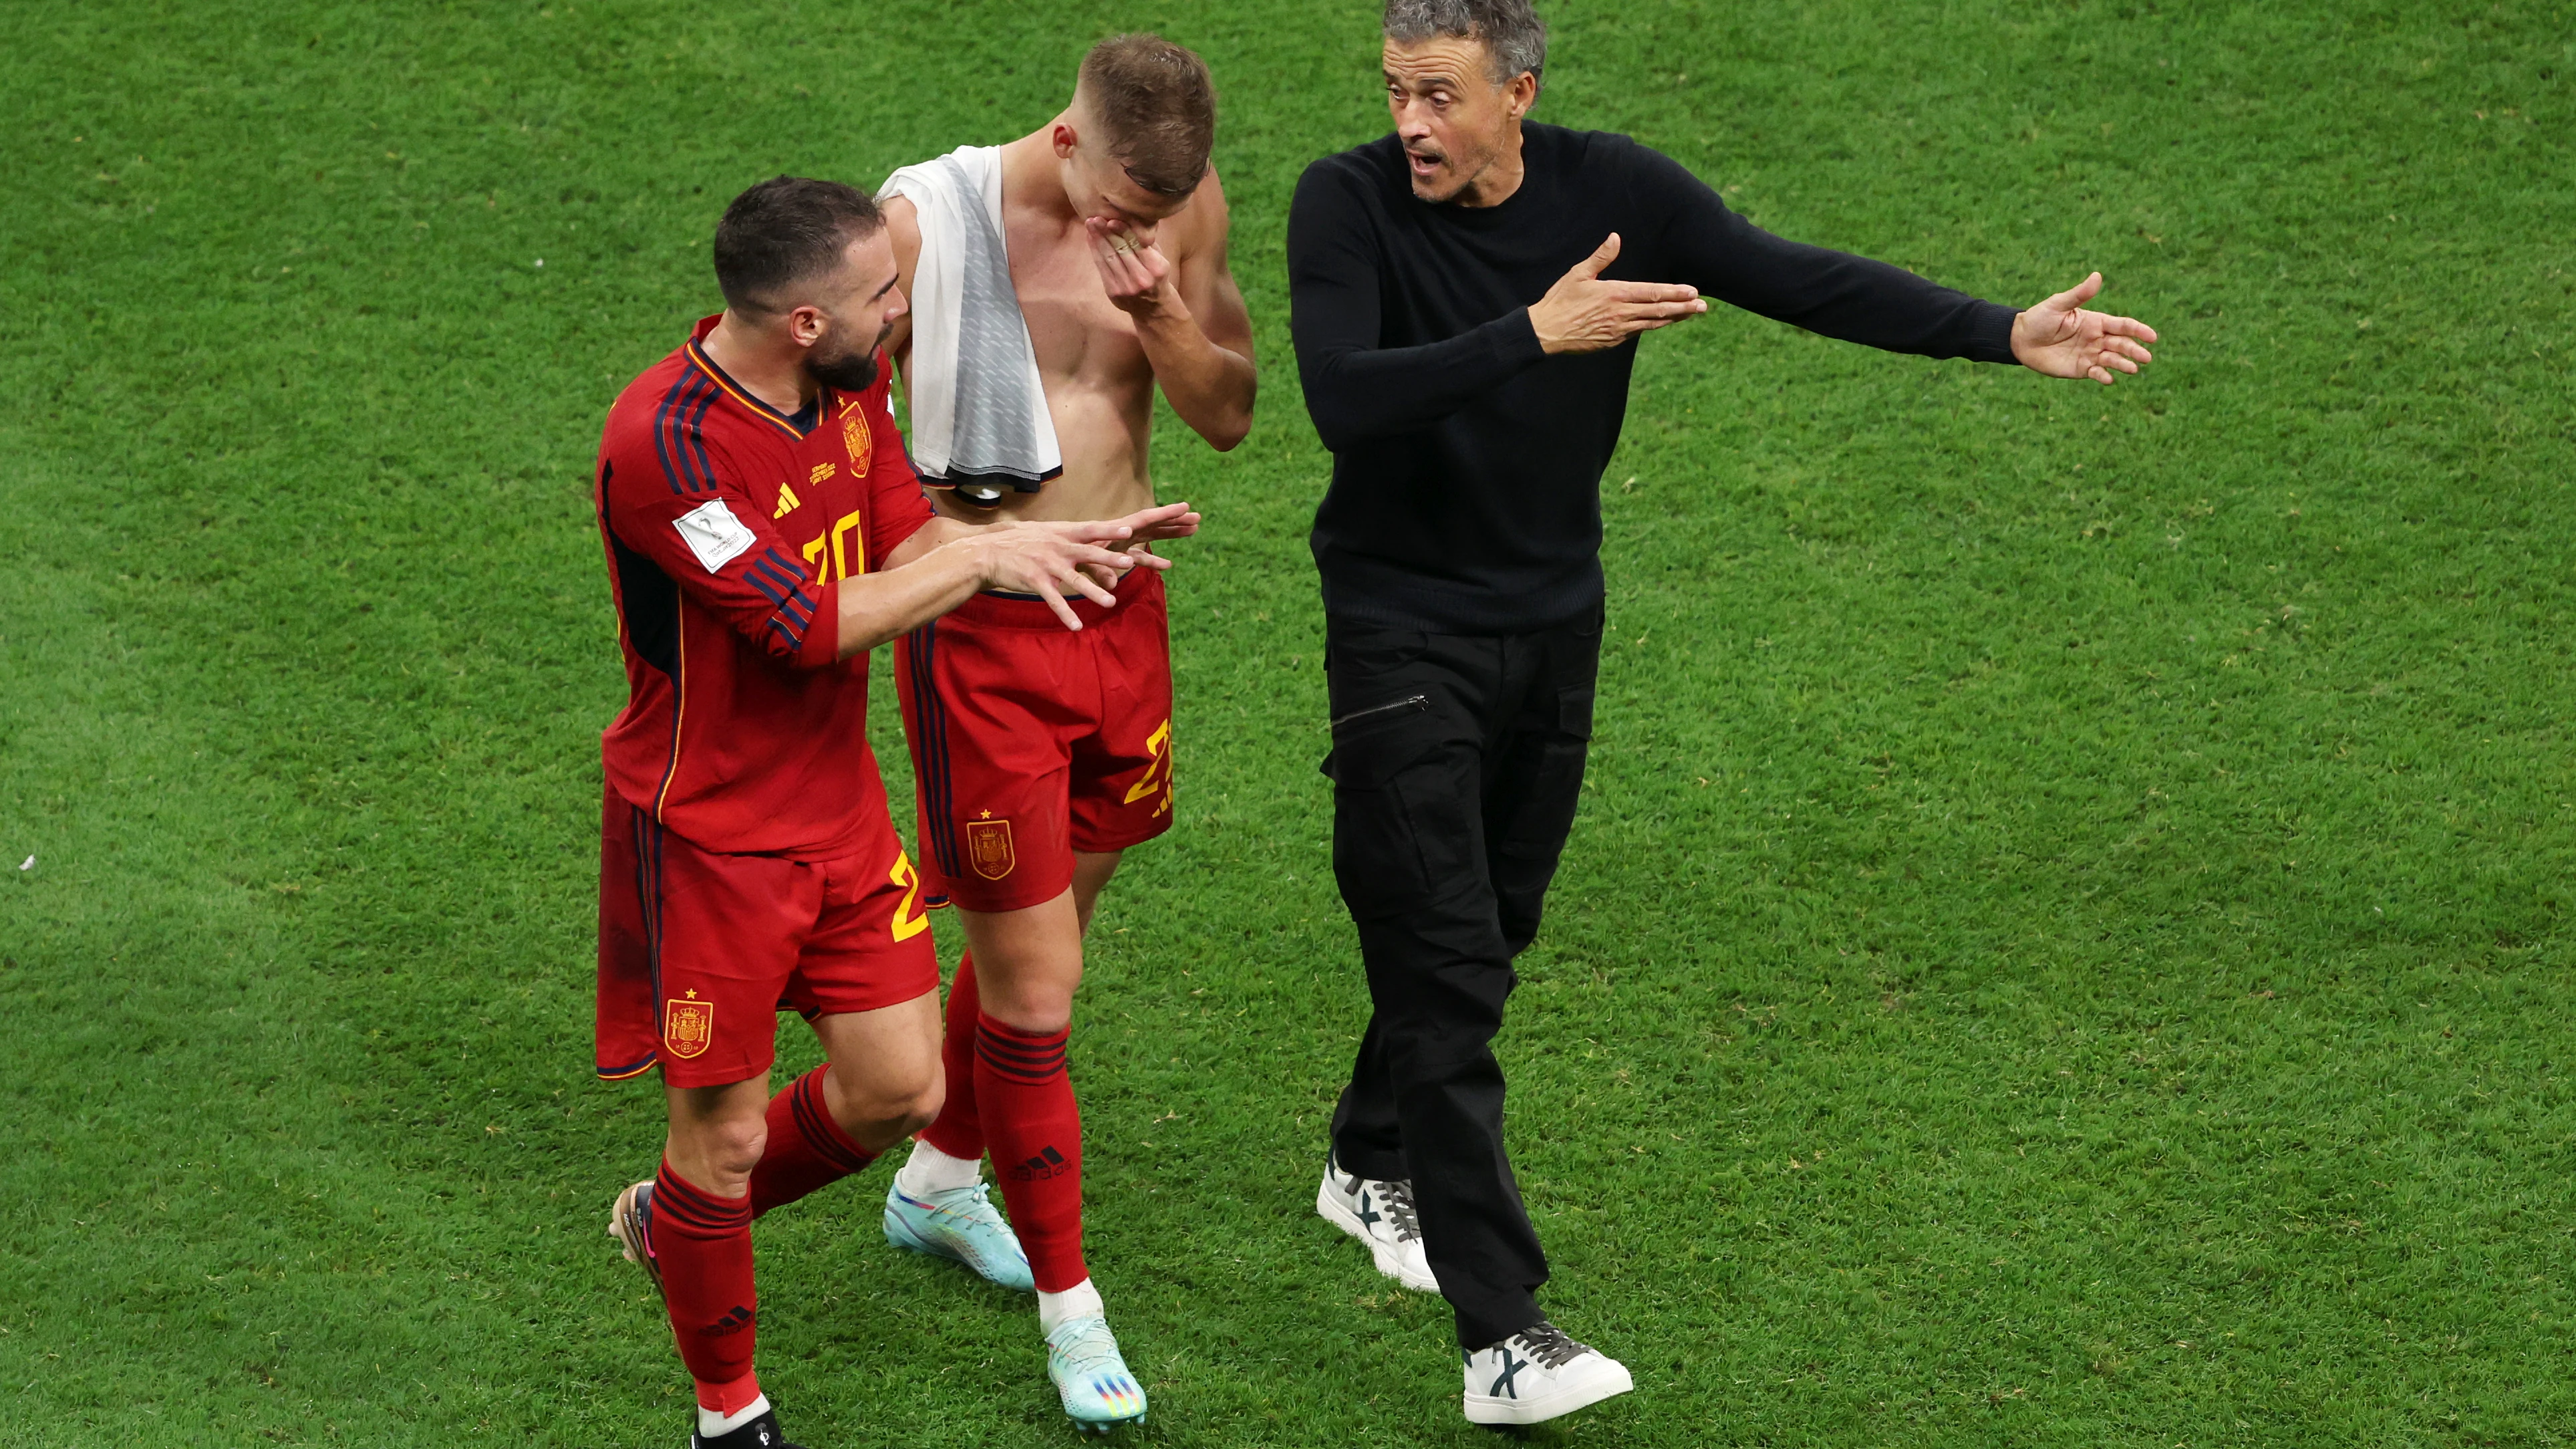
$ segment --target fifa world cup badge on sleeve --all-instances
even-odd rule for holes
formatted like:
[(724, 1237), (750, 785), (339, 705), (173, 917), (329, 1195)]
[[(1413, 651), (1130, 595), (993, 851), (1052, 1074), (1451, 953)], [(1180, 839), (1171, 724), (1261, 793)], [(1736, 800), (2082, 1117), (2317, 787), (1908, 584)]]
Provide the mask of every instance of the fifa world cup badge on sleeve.
[(722, 499), (716, 499), (677, 517), (672, 524), (709, 573), (716, 573), (726, 564), (750, 548), (756, 540), (755, 535), (739, 521)]
[(1010, 823), (1007, 819), (980, 819), (967, 822), (965, 828), (971, 864), (977, 873), (987, 879), (999, 880), (1009, 875), (1016, 865)]
[[(714, 1003), (690, 999), (671, 999), (667, 1001), (663, 1045), (673, 1056), (685, 1060), (703, 1055), (711, 1046), (714, 1011)], [(696, 993), (693, 989), (688, 995), (693, 999)]]

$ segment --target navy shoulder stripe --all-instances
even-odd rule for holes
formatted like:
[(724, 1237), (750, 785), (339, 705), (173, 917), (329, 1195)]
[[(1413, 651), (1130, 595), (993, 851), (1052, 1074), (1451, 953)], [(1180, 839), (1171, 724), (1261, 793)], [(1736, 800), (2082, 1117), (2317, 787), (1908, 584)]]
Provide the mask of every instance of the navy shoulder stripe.
[(685, 494), (714, 491), (715, 472), (705, 450), (701, 434), (701, 421), (717, 390), (700, 374), (692, 370), (684, 373), (665, 395), (655, 414), (655, 442), (663, 474), (673, 494)]

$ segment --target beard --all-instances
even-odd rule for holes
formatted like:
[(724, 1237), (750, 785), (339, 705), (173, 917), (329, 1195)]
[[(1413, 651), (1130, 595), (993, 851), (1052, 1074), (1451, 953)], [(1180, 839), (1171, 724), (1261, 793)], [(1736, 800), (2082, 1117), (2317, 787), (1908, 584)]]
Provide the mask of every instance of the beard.
[(838, 392), (862, 393), (874, 386), (879, 374), (874, 346), (861, 350), (854, 350), (827, 358), (809, 358), (805, 365), (807, 372), (818, 382)]
[[(1417, 200), (1442, 206), (1459, 201), (1489, 170), (1499, 155), (1498, 147), (1453, 146), (1440, 148), (1425, 147), (1420, 153), (1406, 147), (1408, 181)], [(1410, 163), (1418, 157), (1435, 161), (1439, 168), (1429, 177), (1413, 174)]]

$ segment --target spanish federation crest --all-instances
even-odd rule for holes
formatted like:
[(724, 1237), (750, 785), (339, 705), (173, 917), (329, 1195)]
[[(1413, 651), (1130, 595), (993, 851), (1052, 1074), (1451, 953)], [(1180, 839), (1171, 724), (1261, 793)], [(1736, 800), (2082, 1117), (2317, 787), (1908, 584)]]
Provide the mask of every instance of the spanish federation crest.
[(711, 1047), (714, 1012), (714, 1003), (691, 999), (668, 999), (666, 1005), (663, 1046), (672, 1056), (686, 1060), (703, 1055)]
[(868, 475), (872, 461), (872, 435), (863, 410), (855, 405), (844, 409), (841, 422), (853, 476), (864, 477)]
[(968, 821), (965, 828), (970, 863), (977, 874), (987, 879), (998, 880), (1010, 874), (1016, 863), (1009, 821), (1005, 818)]

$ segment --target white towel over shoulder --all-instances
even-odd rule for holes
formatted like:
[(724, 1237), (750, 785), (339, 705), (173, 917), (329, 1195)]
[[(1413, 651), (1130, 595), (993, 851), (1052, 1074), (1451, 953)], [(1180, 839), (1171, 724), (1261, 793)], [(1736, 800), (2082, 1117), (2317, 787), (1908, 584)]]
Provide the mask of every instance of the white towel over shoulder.
[(909, 300), (913, 326), (908, 374), (912, 456), (926, 482), (951, 485), (979, 478), (1029, 491), (1061, 473), (1061, 457), (1027, 329), (1013, 286), (1002, 230), (1000, 148), (964, 146), (952, 153), (894, 171), (883, 192), (912, 199), (922, 244)]

